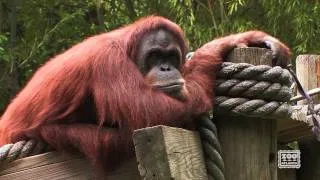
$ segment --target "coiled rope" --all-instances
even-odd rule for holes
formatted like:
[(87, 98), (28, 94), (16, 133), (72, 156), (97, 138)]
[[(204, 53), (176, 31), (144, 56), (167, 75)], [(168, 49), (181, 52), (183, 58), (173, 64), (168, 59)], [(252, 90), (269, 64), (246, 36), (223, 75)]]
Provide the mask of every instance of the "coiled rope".
[(287, 117), (290, 117), (291, 110), (291, 106), (286, 103), (292, 97), (293, 93), (290, 87), (292, 83), (292, 79), (289, 71), (278, 66), (272, 67), (265, 65), (260, 65), (256, 66), (245, 63), (238, 63), (236, 64), (228, 62), (222, 64), (222, 67), (217, 76), (216, 93), (215, 112), (222, 114), (229, 115), (231, 112), (233, 116), (242, 115), (252, 117), (270, 118), (275, 119)]
[(277, 82), (286, 85), (290, 86), (292, 83), (292, 79), (289, 71), (278, 66), (273, 67), (266, 65), (258, 65), (256, 66), (251, 64), (245, 63), (237, 63), (226, 62), (222, 63), (221, 68), (218, 73), (217, 75), (218, 79), (228, 79), (235, 78), (233, 79), (252, 80), (262, 81)]

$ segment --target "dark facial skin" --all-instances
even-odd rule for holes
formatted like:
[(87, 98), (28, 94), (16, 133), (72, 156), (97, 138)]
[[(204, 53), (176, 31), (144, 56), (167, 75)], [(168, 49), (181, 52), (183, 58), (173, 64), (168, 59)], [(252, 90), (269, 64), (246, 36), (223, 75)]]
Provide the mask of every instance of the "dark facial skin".
[(146, 82), (156, 89), (164, 92), (170, 96), (177, 98), (182, 98), (184, 87), (185, 82), (180, 72), (181, 67), (184, 63), (184, 56), (181, 51), (181, 48), (176, 38), (169, 32), (165, 30), (157, 30), (146, 35), (141, 41), (137, 56), (137, 65), (142, 74), (144, 75)]

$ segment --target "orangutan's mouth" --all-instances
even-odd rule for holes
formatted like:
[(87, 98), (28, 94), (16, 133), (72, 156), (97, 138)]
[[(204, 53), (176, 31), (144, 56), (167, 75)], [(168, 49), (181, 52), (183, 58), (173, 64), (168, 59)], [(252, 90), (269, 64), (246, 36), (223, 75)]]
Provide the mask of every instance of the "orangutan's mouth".
[(174, 81), (176, 82), (170, 82), (172, 83), (154, 85), (153, 87), (157, 89), (166, 93), (173, 94), (171, 93), (177, 94), (175, 93), (180, 93), (184, 85), (184, 82)]

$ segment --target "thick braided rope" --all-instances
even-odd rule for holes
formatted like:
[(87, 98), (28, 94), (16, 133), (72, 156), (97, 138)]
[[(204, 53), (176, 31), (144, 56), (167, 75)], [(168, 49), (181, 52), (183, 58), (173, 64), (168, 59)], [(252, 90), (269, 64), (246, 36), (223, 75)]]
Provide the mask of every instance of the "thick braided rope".
[(247, 80), (266, 81), (271, 82), (278, 83), (289, 86), (292, 84), (292, 79), (289, 71), (278, 66), (273, 67), (266, 65), (258, 65), (256, 66), (251, 64), (245, 63), (237, 63), (226, 62), (222, 63), (221, 68), (218, 73), (217, 75), (218, 79), (234, 79)]
[(219, 96), (242, 97), (250, 98), (263, 99), (278, 101), (289, 101), (292, 96), (291, 93), (292, 91), (289, 86), (285, 85), (281, 85), (280, 83), (275, 83), (264, 81), (249, 80), (229, 79), (228, 80), (224, 79), (217, 79), (216, 86), (216, 95)]
[(230, 114), (230, 112), (234, 115), (242, 115), (250, 117), (259, 117), (276, 119), (290, 117), (291, 110), (291, 106), (286, 103), (284, 103), (273, 101), (270, 102), (259, 99), (236, 98), (232, 98), (223, 96), (219, 96), (216, 98), (215, 105), (215, 111), (220, 114)]
[(211, 119), (210, 120), (209, 115), (202, 115), (198, 121), (198, 131), (200, 135), (202, 143), (204, 154), (206, 158), (205, 159), (207, 170), (208, 179), (211, 180), (225, 180), (224, 171), (224, 163), (223, 159), (221, 155), (221, 147), (220, 143), (218, 139), (217, 129), (215, 125)]
[(278, 119), (279, 118), (290, 117), (292, 109), (286, 102), (291, 98), (293, 93), (291, 89), (289, 88), (292, 83), (292, 79), (289, 71), (278, 66), (274, 67), (263, 65), (256, 66), (245, 63), (235, 63), (225, 62), (218, 73), (216, 87), (217, 96), (215, 103), (215, 111), (220, 114), (233, 115), (243, 115), (251, 117), (258, 117)]
[(11, 162), (18, 159), (30, 156), (39, 154), (43, 152), (46, 148), (45, 144), (43, 142), (34, 140), (29, 140), (27, 141), (19, 141), (13, 144), (7, 144), (1, 147), (0, 148), (0, 165), (2, 164)]

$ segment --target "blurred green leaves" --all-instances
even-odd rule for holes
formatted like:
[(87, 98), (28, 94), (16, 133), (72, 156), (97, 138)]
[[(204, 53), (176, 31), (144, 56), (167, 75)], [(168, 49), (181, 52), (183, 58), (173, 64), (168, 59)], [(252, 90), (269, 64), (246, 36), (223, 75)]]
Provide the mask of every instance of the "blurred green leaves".
[(6, 47), (8, 42), (8, 38), (4, 35), (0, 34), (0, 61), (4, 62), (9, 63), (9, 59), (10, 60), (8, 52), (6, 51)]

